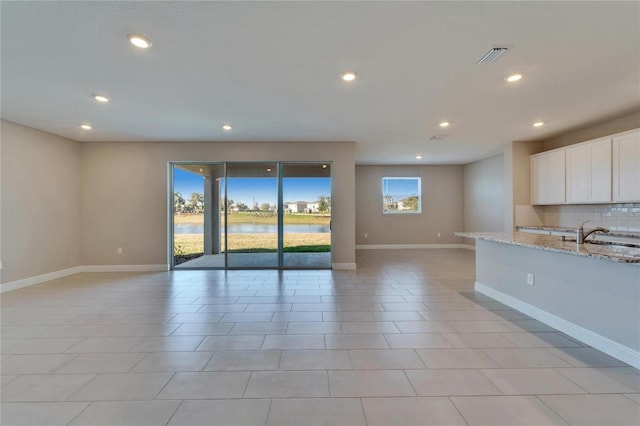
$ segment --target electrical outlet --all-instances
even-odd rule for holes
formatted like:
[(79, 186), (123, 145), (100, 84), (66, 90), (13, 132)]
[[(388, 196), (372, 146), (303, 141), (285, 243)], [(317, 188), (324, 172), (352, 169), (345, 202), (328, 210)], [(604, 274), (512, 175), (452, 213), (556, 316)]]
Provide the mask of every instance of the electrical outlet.
[(364, 237), (365, 239), (368, 238), (368, 233), (364, 233)]
[(532, 273), (527, 273), (527, 284), (531, 286), (534, 286), (534, 274)]
[(437, 234), (438, 239), (439, 238), (441, 237), (441, 233), (439, 231)]
[(122, 247), (118, 247), (117, 250), (117, 254), (121, 255), (122, 253), (123, 255), (123, 249)]

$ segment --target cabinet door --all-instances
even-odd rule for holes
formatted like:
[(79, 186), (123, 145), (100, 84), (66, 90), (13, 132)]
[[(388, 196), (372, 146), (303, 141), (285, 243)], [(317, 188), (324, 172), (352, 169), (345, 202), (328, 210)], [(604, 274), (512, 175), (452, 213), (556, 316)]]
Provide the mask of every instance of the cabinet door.
[(546, 183), (544, 191), (546, 193), (545, 200), (545, 204), (561, 204), (565, 203), (565, 150), (560, 150), (551, 152), (541, 157), (544, 158), (543, 172), (545, 176), (545, 183)]
[(593, 203), (606, 202), (611, 202), (612, 168), (611, 139), (607, 138), (589, 144), (591, 169), (590, 172), (590, 192), (588, 201)]
[(640, 130), (613, 137), (613, 186), (614, 190), (613, 199), (614, 202), (625, 202), (640, 201)]
[(591, 147), (585, 143), (577, 146), (566, 149), (566, 201), (569, 203), (579, 203), (588, 202), (590, 197), (591, 167)]

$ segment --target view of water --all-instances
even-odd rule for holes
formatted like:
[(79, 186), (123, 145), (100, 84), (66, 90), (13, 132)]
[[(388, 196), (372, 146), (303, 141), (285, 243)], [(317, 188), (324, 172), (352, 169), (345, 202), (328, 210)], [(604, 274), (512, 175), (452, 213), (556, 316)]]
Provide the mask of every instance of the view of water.
[[(277, 225), (273, 224), (248, 224), (229, 224), (228, 229), (228, 233), (240, 233), (244, 234), (253, 233), (277, 233)], [(329, 225), (299, 224), (294, 225), (284, 225), (284, 233), (326, 233), (330, 232)], [(198, 234), (204, 232), (204, 224), (174, 224), (174, 234)]]

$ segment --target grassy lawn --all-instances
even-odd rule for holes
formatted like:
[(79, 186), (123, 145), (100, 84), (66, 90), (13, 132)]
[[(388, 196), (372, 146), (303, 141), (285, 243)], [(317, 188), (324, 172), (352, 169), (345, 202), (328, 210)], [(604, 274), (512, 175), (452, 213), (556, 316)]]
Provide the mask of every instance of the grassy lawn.
[[(245, 212), (240, 213), (232, 213), (227, 216), (230, 224), (236, 223), (277, 224), (277, 214), (268, 215), (261, 213)], [(328, 225), (330, 220), (330, 216), (325, 216), (313, 214), (284, 214), (284, 224), (307, 224)], [(179, 215), (174, 215), (174, 224), (200, 224), (204, 223), (204, 214), (181, 214)]]
[[(229, 234), (228, 248), (230, 253), (234, 252), (245, 253), (268, 252), (275, 252), (277, 249), (277, 236), (273, 234)], [(330, 233), (318, 233), (300, 234), (289, 233), (284, 235), (284, 252), (330, 252)], [(204, 238), (202, 234), (175, 234), (174, 239), (174, 255), (183, 255), (202, 254), (204, 251)], [(224, 245), (224, 238), (221, 243)]]

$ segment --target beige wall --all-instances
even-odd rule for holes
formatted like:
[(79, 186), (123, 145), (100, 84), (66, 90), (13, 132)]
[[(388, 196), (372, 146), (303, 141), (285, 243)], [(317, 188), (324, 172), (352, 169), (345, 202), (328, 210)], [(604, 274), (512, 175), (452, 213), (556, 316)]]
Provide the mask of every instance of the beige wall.
[(640, 112), (627, 115), (586, 127), (581, 128), (547, 140), (543, 141), (543, 151), (550, 150), (610, 135), (633, 129), (640, 128)]
[[(472, 232), (495, 231), (501, 232), (504, 228), (504, 159), (502, 154), (494, 157), (474, 162), (464, 166), (464, 230)], [(473, 244), (476, 240), (468, 240), (468, 243)]]
[[(332, 260), (334, 264), (355, 264), (355, 243), (353, 230), (355, 226), (355, 203), (354, 144), (348, 142), (332, 143), (238, 142), (190, 143), (184, 142), (164, 143), (148, 142), (136, 143), (103, 142), (82, 144), (82, 263), (86, 265), (155, 265), (167, 263), (167, 162), (172, 161), (332, 161), (332, 203), (333, 247)], [(123, 255), (116, 254), (117, 247), (123, 247)]]
[(74, 267), (80, 265), (80, 173), (81, 152), (80, 143), (9, 122), (1, 121), (2, 152), (1, 159), (1, 212), (1, 251), (3, 258), (2, 283), (8, 282)]
[(514, 231), (516, 206), (521, 205), (529, 205), (531, 196), (530, 155), (543, 151), (543, 146), (542, 142), (520, 141), (515, 141), (505, 145), (503, 153), (504, 169), (504, 232), (510, 232)]
[[(361, 245), (440, 244), (462, 244), (462, 239), (453, 235), (454, 232), (464, 230), (463, 211), (463, 166), (364, 166), (356, 166), (356, 244)], [(422, 197), (422, 215), (382, 215), (382, 177), (421, 177)], [(441, 232), (441, 238), (437, 237), (437, 232)], [(364, 233), (368, 233), (368, 238), (364, 239)]]

